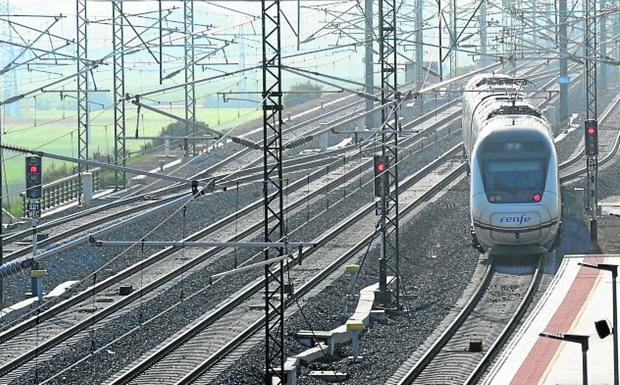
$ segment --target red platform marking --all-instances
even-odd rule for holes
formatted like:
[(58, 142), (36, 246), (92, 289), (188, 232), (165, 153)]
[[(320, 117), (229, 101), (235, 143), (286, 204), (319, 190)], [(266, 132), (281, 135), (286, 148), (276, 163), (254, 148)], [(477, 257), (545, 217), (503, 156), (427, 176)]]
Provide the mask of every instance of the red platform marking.
[[(580, 312), (594, 285), (600, 271), (591, 268), (581, 267), (578, 272), (570, 288), (558, 309), (549, 322), (544, 331), (554, 333), (567, 333), (574, 322), (576, 317)], [(561, 342), (547, 338), (539, 337), (512, 380), (510, 385), (531, 385), (538, 384), (550, 363), (558, 348)], [(593, 257), (589, 257), (583, 262), (594, 263), (602, 263), (605, 258)]]

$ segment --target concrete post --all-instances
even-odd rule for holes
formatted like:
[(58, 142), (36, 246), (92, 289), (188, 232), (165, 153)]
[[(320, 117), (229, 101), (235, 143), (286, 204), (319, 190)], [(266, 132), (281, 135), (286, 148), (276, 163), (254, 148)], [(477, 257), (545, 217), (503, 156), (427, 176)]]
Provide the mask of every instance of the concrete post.
[[(605, 16), (605, 13), (607, 5), (607, 0), (599, 0), (599, 8), (597, 13), (601, 13), (600, 22), (600, 31), (598, 39), (601, 43), (599, 51), (602, 55), (607, 56), (607, 16)], [(603, 87), (603, 89), (607, 88), (607, 71), (609, 68), (609, 66), (603, 62), (601, 62), (601, 73), (597, 80), (599, 84)]]
[[(373, 23), (373, 0), (365, 0), (365, 55), (364, 59), (365, 73), (365, 91), (369, 94), (374, 94), (374, 70), (373, 47), (374, 38)], [(371, 128), (376, 126), (376, 114), (373, 113), (366, 116), (365, 123), (367, 128)], [(366, 99), (365, 104), (366, 111), (372, 110), (374, 104), (374, 100)]]
[(531, 0), (531, 10), (532, 38), (532, 42), (534, 47), (536, 47), (538, 42), (537, 40), (538, 34), (537, 28), (539, 28), (540, 22), (539, 24), (538, 11), (537, 4), (535, 0)]
[(582, 220), (583, 218), (584, 207), (585, 193), (584, 189), (580, 187), (575, 187), (573, 191), (573, 195), (574, 199), (573, 198), (574, 214), (574, 218), (578, 220)]
[[(423, 88), (424, 80), (424, 49), (423, 45), (424, 41), (423, 34), (424, 29), (423, 22), (423, 0), (416, 0), (416, 12), (415, 21), (416, 37), (415, 58), (416, 68), (415, 66), (416, 74), (415, 72), (416, 90), (419, 90)], [(424, 99), (422, 95), (418, 95), (416, 102), (419, 107), (419, 113), (423, 114)]]
[(36, 265), (39, 268), (31, 270), (31, 295), (36, 296), (40, 305), (43, 300), (44, 289), (43, 284), (42, 278), (47, 274), (47, 271), (42, 269)]
[(169, 136), (165, 136), (164, 143), (164, 155), (167, 159), (170, 155), (170, 140)]
[(353, 332), (352, 330), (352, 356), (353, 354), (354, 359), (359, 356), (359, 332), (354, 330)]
[(479, 22), (480, 38), (480, 52), (481, 56), (480, 61), (480, 66), (485, 67), (489, 65), (491, 61), (487, 55), (487, 11), (486, 0), (482, 0), (481, 7), (480, 5), (478, 18)]
[(313, 140), (313, 144), (315, 148), (319, 148), (322, 151), (326, 151), (327, 147), (327, 142), (328, 134), (326, 131), (329, 124), (328, 122), (320, 122), (319, 124), (320, 130), (321, 132), (326, 132), (314, 137)]
[(351, 337), (351, 346), (352, 356), (350, 357), (355, 363), (362, 358), (359, 354), (360, 354), (359, 341), (359, 335), (362, 330), (363, 332), (364, 326), (363, 322), (350, 320), (346, 324), (346, 330), (350, 333)]
[[(607, 35), (607, 16), (605, 16), (606, 6), (606, 0), (599, 0), (599, 8), (596, 12), (601, 14), (599, 19), (600, 25), (599, 36), (598, 40), (600, 43), (599, 51), (602, 55), (607, 56), (607, 41), (606, 43)], [(609, 68), (607, 64), (601, 61), (600, 68), (600, 74), (597, 80), (599, 84), (603, 87), (603, 89), (607, 88), (608, 68)]]
[[(613, 41), (614, 47), (613, 52), (613, 56), (616, 60), (620, 59), (620, 40), (618, 37), (620, 34), (620, 12), (616, 12), (614, 16), (613, 29), (613, 37), (614, 35)], [(615, 70), (615, 75), (617, 79), (620, 74), (620, 66), (614, 66)], [(617, 7), (620, 7), (620, 0), (616, 0), (613, 4)]]
[[(405, 63), (405, 83), (415, 83), (417, 88), (417, 69), (418, 65), (417, 61), (413, 63)], [(406, 103), (403, 103), (400, 110), (404, 118), (410, 118), (413, 116), (412, 109), (406, 106)], [(415, 105), (417, 106), (420, 99), (415, 99)]]
[(458, 65), (457, 60), (457, 52), (456, 50), (458, 42), (456, 39), (458, 33), (457, 30), (457, 11), (456, 0), (449, 0), (449, 13), (451, 20), (451, 27), (450, 45), (451, 49), (449, 59), (450, 57), (450, 73), (451, 77), (455, 77), (457, 73), (457, 69)]
[[(560, 57), (559, 64), (559, 71), (560, 79), (566, 80), (568, 77), (567, 52), (567, 0), (559, 0), (558, 9), (558, 14), (559, 26), (558, 25), (559, 38), (558, 36)], [(560, 127), (567, 123), (568, 119), (568, 94), (569, 84), (561, 81), (560, 86), (560, 104), (558, 120)]]
[(325, 151), (327, 151), (328, 145), (329, 134), (327, 133), (322, 133), (319, 138), (320, 144), (320, 150), (324, 152)]
[(94, 188), (93, 177), (93, 173), (86, 172), (82, 174), (82, 184), (83, 204), (87, 205), (91, 203), (93, 198)]

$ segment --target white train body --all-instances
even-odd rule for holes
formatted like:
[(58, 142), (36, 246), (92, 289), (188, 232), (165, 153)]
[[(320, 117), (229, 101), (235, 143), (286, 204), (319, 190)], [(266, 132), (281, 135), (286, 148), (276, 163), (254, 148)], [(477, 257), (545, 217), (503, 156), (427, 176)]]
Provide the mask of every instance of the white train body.
[(466, 86), (463, 98), (462, 126), (465, 150), (471, 174), (470, 193), (470, 209), (474, 246), (491, 254), (507, 254), (516, 255), (546, 252), (553, 248), (559, 231), (561, 211), (561, 203), (557, 156), (550, 125), (521, 89), (523, 83), (504, 75), (482, 74), (473, 77)]

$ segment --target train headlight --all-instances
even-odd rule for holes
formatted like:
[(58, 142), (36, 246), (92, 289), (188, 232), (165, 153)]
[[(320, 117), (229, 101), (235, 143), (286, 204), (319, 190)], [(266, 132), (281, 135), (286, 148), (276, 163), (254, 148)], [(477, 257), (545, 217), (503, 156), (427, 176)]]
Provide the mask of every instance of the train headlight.
[(542, 194), (534, 194), (533, 198), (535, 202), (540, 202), (542, 199)]
[(491, 194), (489, 195), (488, 196), (488, 201), (492, 203), (496, 203), (501, 201), (501, 196), (499, 195), (495, 195)]

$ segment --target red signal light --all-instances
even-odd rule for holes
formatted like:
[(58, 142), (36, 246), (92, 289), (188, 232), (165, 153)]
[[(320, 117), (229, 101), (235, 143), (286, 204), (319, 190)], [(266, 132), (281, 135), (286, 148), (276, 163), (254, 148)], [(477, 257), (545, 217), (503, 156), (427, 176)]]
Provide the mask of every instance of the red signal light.
[(535, 202), (540, 202), (542, 199), (542, 194), (534, 194), (533, 198)]
[(376, 166), (378, 172), (384, 172), (386, 167), (385, 168), (385, 163), (379, 162), (378, 162)]
[(594, 135), (596, 133), (596, 129), (593, 127), (588, 127), (587, 130), (587, 134), (590, 135)]
[(29, 166), (29, 172), (32, 173), (37, 173), (38, 171), (38, 166), (34, 164), (33, 164)]

